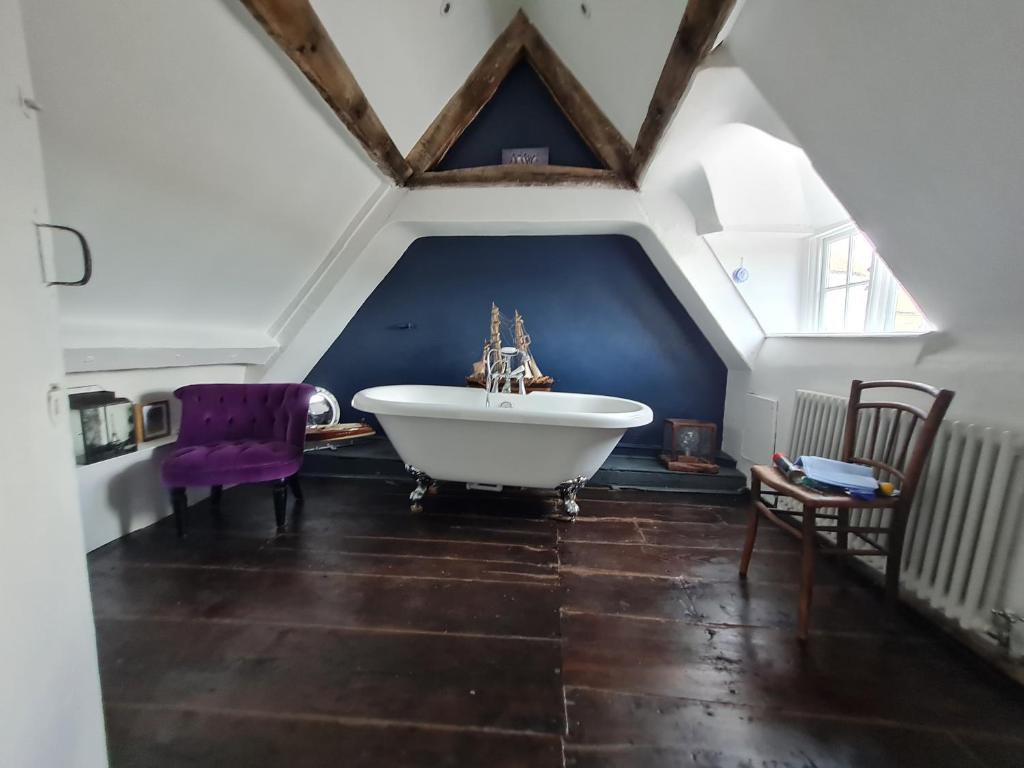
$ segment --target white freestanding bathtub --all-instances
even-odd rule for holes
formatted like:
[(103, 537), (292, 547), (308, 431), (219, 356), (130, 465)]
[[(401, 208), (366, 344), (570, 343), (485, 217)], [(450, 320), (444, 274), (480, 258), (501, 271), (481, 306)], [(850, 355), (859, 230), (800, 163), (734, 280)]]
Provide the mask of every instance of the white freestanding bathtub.
[(375, 414), (397, 452), (420, 483), (411, 497), (415, 508), (433, 480), (560, 490), (569, 517), (576, 514), (575, 494), (600, 467), (628, 428), (649, 424), (654, 417), (649, 406), (622, 398), (570, 393), (490, 394), (478, 388), (414, 385), (372, 387), (358, 392), (351, 403), (355, 408)]

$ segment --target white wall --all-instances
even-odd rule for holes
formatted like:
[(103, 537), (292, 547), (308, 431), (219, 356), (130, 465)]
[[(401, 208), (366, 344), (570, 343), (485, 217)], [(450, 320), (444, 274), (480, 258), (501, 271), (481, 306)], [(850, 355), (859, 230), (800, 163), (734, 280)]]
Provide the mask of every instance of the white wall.
[[(801, 324), (808, 241), (811, 235), (849, 220), (849, 215), (813, 167), (803, 150), (795, 145), (785, 124), (723, 47), (713, 54), (698, 74), (656, 154), (642, 191), (651, 208), (677, 197), (676, 207), (688, 208), (697, 232), (701, 234), (728, 276), (743, 262), (752, 275), (747, 283), (733, 285), (766, 333), (795, 333), (802, 330)], [(722, 306), (718, 322), (729, 322), (729, 312)]]
[[(942, 332), (917, 339), (768, 338), (749, 373), (731, 376), (727, 410), (735, 440), (741, 428), (746, 391), (780, 398), (780, 446), (788, 443), (796, 387), (846, 395), (852, 378), (909, 378), (956, 390), (951, 417), (1024, 430), (1024, 367), (1017, 356), (1024, 275), (1020, 262), (1024, 222), (1016, 209), (1024, 196), (1024, 135), (1018, 129), (1024, 106), (1018, 75), (1024, 68), (1024, 50), (1018, 41), (1024, 25), (1024, 5), (1017, 3), (942, 3), (939, 11), (931, 0), (908, 0), (898, 3), (820, 3), (805, 0), (747, 2), (727, 43), (728, 53), (780, 116), (843, 205), (874, 241), (884, 259)], [(835, 214), (827, 203), (817, 206), (820, 220)]]
[[(30, 55), (36, 77), (44, 155), (54, 220), (80, 228), (93, 246), (94, 279), (87, 287), (61, 290), (62, 329), (66, 348), (144, 347), (264, 349), (275, 345), (267, 332), (381, 180), (378, 172), (320, 97), (238, 2), (92, 1), (34, 0), (24, 3)], [(63, 271), (70, 275), (78, 266), (76, 249), (57, 246)]]
[(695, 75), (652, 160), (650, 168), (643, 180), (643, 191), (672, 188), (690, 165), (699, 162), (698, 154), (705, 141), (724, 125), (747, 125), (773, 137), (792, 144), (793, 136), (780, 116), (766, 100), (748, 76), (731, 57), (727, 45), (723, 45), (710, 55)]
[(919, 302), (930, 321), (966, 342), (1018, 344), (1024, 271), (1021, 267), (1024, 220), (1019, 211), (1024, 195), (1024, 90), (1020, 82), (1024, 64), (1024, 3), (905, 0), (898, 2), (818, 2), (814, 0), (762, 0), (746, 4), (725, 46), (784, 120), (825, 180), (876, 245), (897, 278)]
[(908, 379), (954, 390), (956, 394), (949, 412), (949, 418), (1024, 432), (1024, 363), (1016, 356), (992, 351), (970, 356), (944, 334), (934, 333), (923, 336), (898, 338), (778, 337), (766, 339), (751, 372), (730, 372), (730, 387), (727, 397), (727, 415), (731, 421), (725, 432), (733, 438), (726, 450), (737, 451), (744, 421), (745, 395), (749, 392), (779, 399), (778, 445), (784, 450), (790, 443), (795, 389), (806, 389), (847, 396), (852, 379)]
[(742, 265), (749, 271), (747, 282), (735, 284), (735, 288), (749, 307), (766, 334), (793, 333), (799, 330), (803, 298), (803, 283), (807, 260), (808, 238), (789, 235), (753, 232), (723, 232), (705, 235), (704, 239), (719, 261), (726, 275), (730, 275)]
[(799, 148), (746, 124), (729, 123), (711, 132), (700, 144), (696, 153), (708, 179), (718, 216), (724, 230), (807, 232), (811, 229), (804, 192), (801, 164), (805, 157)]
[(0, 636), (0, 764), (8, 768), (100, 768), (107, 765), (94, 630), (76, 498), (67, 411), (59, 385), (61, 374), (56, 292), (43, 284), (33, 222), (47, 217), (47, 200), (35, 113), (21, 109), (18, 95), (33, 95), (18, 0), (0, 0), (0, 244), (0, 341), (4, 349), (4, 375), (0, 377), (0, 469), (2, 535), (0, 539), (0, 611), (4, 624)]
[[(159, 470), (161, 461), (170, 450), (180, 423), (180, 402), (173, 395), (173, 389), (192, 383), (241, 383), (245, 377), (245, 366), (226, 366), (222, 365), (81, 373), (65, 375), (66, 389), (95, 386), (112, 391), (135, 402), (148, 402), (167, 399), (171, 404), (172, 436), (141, 444), (136, 452), (93, 464), (76, 467), (85, 549), (90, 551), (130, 532), (147, 526), (171, 513), (168, 494), (160, 481)], [(208, 489), (189, 489), (190, 502), (201, 500), (208, 494)]]

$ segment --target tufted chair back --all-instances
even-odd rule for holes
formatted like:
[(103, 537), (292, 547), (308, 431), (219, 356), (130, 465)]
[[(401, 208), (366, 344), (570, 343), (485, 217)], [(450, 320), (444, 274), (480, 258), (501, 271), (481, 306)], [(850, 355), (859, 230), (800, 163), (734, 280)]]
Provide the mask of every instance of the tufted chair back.
[(282, 441), (303, 448), (309, 401), (316, 389), (311, 385), (290, 383), (286, 384), (200, 384), (181, 387), (174, 392), (182, 404), (181, 427), (177, 443), (178, 447), (248, 439)]

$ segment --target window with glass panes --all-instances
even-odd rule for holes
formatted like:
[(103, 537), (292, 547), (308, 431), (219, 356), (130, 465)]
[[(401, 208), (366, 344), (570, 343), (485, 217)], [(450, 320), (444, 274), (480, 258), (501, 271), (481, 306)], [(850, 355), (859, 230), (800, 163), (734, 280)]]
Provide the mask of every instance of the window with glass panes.
[(865, 327), (872, 270), (875, 257), (874, 249), (864, 235), (858, 231), (848, 229), (824, 239), (822, 245), (824, 260), (824, 290), (820, 310), (820, 329), (824, 332), (863, 332)]
[(926, 330), (927, 321), (909, 294), (892, 275), (867, 237), (854, 226), (849, 226), (825, 236), (820, 241), (821, 282), (817, 310), (817, 331), (826, 333), (913, 332)]
[(924, 331), (927, 327), (927, 321), (916, 303), (906, 290), (900, 284), (897, 291), (895, 306), (892, 321), (892, 326), (888, 330), (906, 333)]

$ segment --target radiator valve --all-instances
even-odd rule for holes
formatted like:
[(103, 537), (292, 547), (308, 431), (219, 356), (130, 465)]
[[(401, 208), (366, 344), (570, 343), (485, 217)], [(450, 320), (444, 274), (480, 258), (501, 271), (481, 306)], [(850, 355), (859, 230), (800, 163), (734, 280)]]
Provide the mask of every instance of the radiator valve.
[(999, 643), (1003, 647), (1007, 649), (1011, 658), (1017, 658), (1024, 657), (1024, 617), (1007, 609), (993, 609), (992, 613), (994, 630), (991, 634)]

